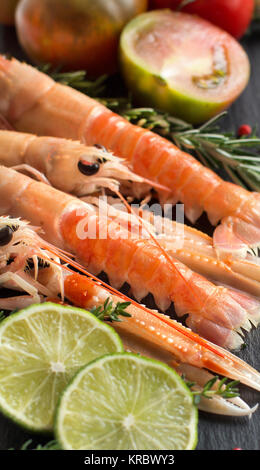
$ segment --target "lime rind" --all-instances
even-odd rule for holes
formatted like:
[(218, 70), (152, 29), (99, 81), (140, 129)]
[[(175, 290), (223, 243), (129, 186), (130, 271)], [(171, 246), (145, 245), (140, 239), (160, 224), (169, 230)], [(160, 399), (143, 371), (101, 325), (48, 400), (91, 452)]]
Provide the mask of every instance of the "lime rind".
[[(58, 403), (55, 416), (55, 435), (64, 450), (137, 450), (176, 450), (173, 437), (165, 438), (164, 443), (156, 436), (150, 436), (146, 434), (144, 443), (140, 445), (140, 434), (136, 431), (135, 445), (130, 446), (127, 435), (122, 436), (122, 415), (125, 421), (130, 417), (120, 414), (125, 400), (132, 404), (131, 393), (122, 393), (121, 388), (115, 397), (111, 391), (116, 389), (110, 384), (114, 377), (109, 377), (107, 382), (111, 385), (110, 390), (104, 390), (105, 370), (107, 363), (125, 359), (134, 363), (145, 371), (152, 369), (156, 383), (156, 371), (163, 376), (161, 387), (168, 381), (173, 387), (168, 389), (168, 401), (171, 406), (167, 409), (167, 401), (160, 399), (156, 406), (156, 417), (154, 423), (150, 408), (149, 417), (144, 416), (146, 423), (145, 429), (153, 430), (164, 422), (161, 429), (165, 430), (165, 423), (160, 415), (160, 409), (167, 410), (168, 427), (168, 433), (178, 433), (180, 441), (185, 438), (185, 433), (189, 436), (184, 444), (179, 442), (177, 449), (188, 450), (196, 449), (198, 437), (197, 433), (198, 417), (198, 411), (193, 402), (193, 397), (190, 390), (185, 383), (175, 371), (167, 365), (155, 360), (131, 353), (124, 352), (110, 354), (94, 360), (79, 371), (72, 379), (62, 394)], [(184, 414), (185, 407), (189, 410), (186, 423), (180, 413), (176, 418), (180, 422), (176, 424), (169, 420), (168, 412), (172, 405), (171, 399), (175, 393), (175, 401), (181, 401), (177, 404)], [(103, 391), (103, 396), (100, 392), (96, 401), (95, 390), (80, 388), (80, 384), (84, 382), (85, 377), (92, 379), (92, 384), (96, 383), (92, 377), (98, 369), (102, 383), (98, 385)], [(106, 447), (102, 434), (106, 422), (117, 421), (117, 426), (114, 430), (116, 436), (115, 443), (111, 442)], [(91, 419), (94, 420), (94, 433), (99, 434), (98, 439), (101, 447), (95, 445), (93, 438), (89, 445), (86, 441), (82, 444), (88, 431), (91, 427)], [(145, 386), (141, 380), (135, 401), (139, 415), (145, 411), (142, 409), (143, 403), (146, 407), (149, 400), (140, 399), (140, 388)], [(120, 384), (124, 384), (127, 390), (131, 381), (131, 374), (129, 370), (126, 377), (120, 377)], [(85, 409), (81, 402), (85, 396), (89, 396)], [(89, 412), (96, 410), (89, 420)], [(74, 412), (78, 405), (80, 409), (78, 413)], [(71, 440), (76, 440), (78, 444), (71, 443)], [(108, 398), (112, 396), (115, 406), (113, 410), (113, 400)], [(84, 418), (84, 412), (88, 417)], [(104, 411), (104, 417), (100, 416)], [(151, 379), (149, 383), (151, 387)]]
[[(49, 303), (34, 305), (11, 315), (0, 323), (0, 409), (6, 416), (27, 429), (34, 432), (52, 432), (52, 424), (47, 418), (48, 413), (53, 413), (59, 395), (68, 382), (78, 369), (96, 357), (108, 352), (123, 351), (123, 343), (113, 328), (97, 319), (94, 315), (82, 309)], [(56, 385), (51, 382), (51, 375), (48, 379), (47, 368), (51, 366), (48, 362), (51, 352), (51, 342), (54, 338), (47, 324), (50, 312), (58, 317), (63, 320), (68, 319), (72, 327), (70, 331), (65, 332), (63, 340), (67, 345), (66, 352), (68, 356), (66, 360), (68, 371), (60, 369), (63, 357), (59, 363), (55, 357), (52, 366), (55, 373), (60, 371), (59, 378)], [(90, 352), (90, 359), (86, 360), (88, 353), (88, 339), (83, 337), (83, 342), (76, 345), (76, 352), (71, 357), (69, 344), (73, 336), (80, 338), (79, 332), (73, 331), (73, 314), (76, 321), (81, 321), (81, 327), (94, 326), (90, 331), (92, 342), (98, 340), (97, 354), (94, 349), (95, 344)], [(44, 338), (50, 336), (50, 344), (41, 343), (40, 339), (34, 333), (30, 334), (30, 328), (38, 317), (41, 321), (40, 325), (43, 329)], [(51, 392), (52, 402), (44, 404), (44, 399), (38, 403), (42, 395), (37, 395), (37, 390)], [(41, 406), (45, 407), (44, 420), (41, 416)], [(59, 339), (58, 337), (56, 343), (53, 348), (55, 356)], [(29, 380), (20, 380), (18, 375), (27, 376)], [(30, 404), (29, 400), (32, 389), (34, 394)], [(28, 335), (22, 335), (28, 326)], [(23, 408), (23, 400), (28, 402)], [(26, 414), (29, 405), (30, 415)], [(12, 364), (12, 357), (16, 360)], [(18, 337), (12, 338), (13, 334)], [(75, 341), (72, 346), (75, 348)]]

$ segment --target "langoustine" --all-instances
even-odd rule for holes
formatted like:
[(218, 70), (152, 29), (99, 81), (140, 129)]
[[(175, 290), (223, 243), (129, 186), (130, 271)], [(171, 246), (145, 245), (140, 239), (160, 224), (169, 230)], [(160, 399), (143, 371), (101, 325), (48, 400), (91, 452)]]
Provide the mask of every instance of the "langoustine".
[(21, 217), (44, 229), (44, 238), (61, 249), (69, 251), (95, 275), (105, 270), (112, 285), (118, 288), (126, 282), (130, 285), (134, 295), (139, 301), (150, 292), (154, 297), (156, 304), (164, 311), (174, 302), (176, 313), (180, 316), (188, 314), (186, 322), (192, 329), (213, 342), (231, 349), (239, 347), (243, 341), (240, 336), (241, 328), (250, 330), (252, 323), (257, 325), (260, 317), (259, 301), (253, 297), (221, 286), (216, 286), (167, 254), (154, 239), (135, 237), (129, 237), (129, 233), (115, 221), (98, 214), (94, 206), (32, 179), (6, 167), (0, 167), (0, 212), (17, 217)]
[[(121, 160), (101, 148), (83, 146), (78, 142), (60, 138), (40, 137), (29, 134), (0, 130), (0, 164), (17, 169), (24, 170), (41, 180), (51, 184), (58, 189), (75, 195), (79, 197), (89, 196), (98, 190), (107, 188), (113, 191), (121, 191), (133, 196), (147, 195), (149, 187), (142, 178), (133, 174)], [(222, 260), (218, 258), (212, 239), (206, 235), (188, 226), (181, 226), (165, 217), (156, 216), (151, 212), (143, 208), (137, 212), (146, 222), (165, 250), (172, 256), (203, 276), (210, 279), (246, 292), (255, 296), (260, 296), (260, 265), (256, 262), (259, 260), (248, 253), (246, 259), (240, 258)], [(110, 198), (109, 203), (105, 210), (126, 225), (133, 227), (136, 222), (133, 217), (126, 213), (119, 212), (117, 200)], [(104, 201), (96, 198), (98, 207), (105, 205)], [(179, 244), (177, 237), (184, 236)]]
[[(260, 194), (251, 193), (242, 188), (223, 180), (213, 172), (202, 165), (190, 155), (180, 150), (170, 142), (148, 130), (135, 126), (117, 115), (96, 101), (66, 86), (56, 83), (48, 76), (29, 66), (14, 59), (10, 60), (0, 57), (0, 111), (18, 131), (33, 132), (39, 135), (48, 135), (79, 140), (90, 145), (96, 143), (103, 145), (119, 156), (131, 162), (134, 172), (169, 188), (171, 192), (170, 199), (174, 202), (180, 201), (184, 203), (187, 217), (193, 222), (206, 210), (210, 221), (214, 225), (221, 221), (214, 233), (213, 241), (218, 253), (225, 257), (227, 253), (245, 255), (248, 247), (258, 247), (260, 239)], [(159, 194), (164, 199), (166, 194)]]
[[(260, 391), (260, 374), (234, 355), (204, 340), (183, 326), (154, 310), (147, 309), (93, 277), (79, 265), (74, 263), (62, 252), (44, 241), (38, 234), (35, 228), (30, 226), (24, 221), (7, 217), (0, 217), (0, 234), (2, 242), (0, 249), (1, 268), (12, 274), (17, 271), (10, 266), (19, 267), (16, 278), (12, 278), (12, 289), (25, 290), (29, 295), (12, 297), (8, 299), (1, 299), (0, 303), (6, 302), (0, 306), (7, 309), (21, 308), (30, 303), (34, 303), (37, 299), (31, 294), (39, 289), (39, 293), (45, 289), (44, 295), (40, 295), (38, 301), (44, 301), (48, 295), (56, 296), (60, 294), (78, 306), (89, 309), (93, 307), (102, 306), (107, 299), (111, 299), (114, 304), (129, 301), (126, 311), (130, 316), (113, 325), (121, 336), (126, 347), (137, 352), (166, 362), (185, 378), (196, 382), (196, 390), (201, 390), (207, 381), (213, 377), (207, 370), (232, 378)], [(216, 395), (210, 400), (202, 397), (199, 407), (209, 412), (234, 416), (240, 416), (251, 415), (255, 408), (250, 408), (244, 401), (237, 397), (229, 399)], [(69, 261), (85, 275), (73, 272), (65, 265), (60, 264), (60, 256), (65, 261)], [(0, 277), (0, 285), (6, 286), (6, 280)], [(23, 284), (25, 273), (27, 284)], [(34, 256), (34, 264), (29, 263)]]

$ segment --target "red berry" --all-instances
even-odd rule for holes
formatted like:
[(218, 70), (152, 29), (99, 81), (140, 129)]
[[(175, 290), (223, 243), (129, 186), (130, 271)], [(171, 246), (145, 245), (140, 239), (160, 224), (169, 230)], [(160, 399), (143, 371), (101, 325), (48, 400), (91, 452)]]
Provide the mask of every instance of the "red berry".
[(245, 125), (241, 125), (238, 130), (238, 135), (239, 137), (244, 136), (250, 135), (252, 133), (252, 129), (250, 125), (244, 124)]

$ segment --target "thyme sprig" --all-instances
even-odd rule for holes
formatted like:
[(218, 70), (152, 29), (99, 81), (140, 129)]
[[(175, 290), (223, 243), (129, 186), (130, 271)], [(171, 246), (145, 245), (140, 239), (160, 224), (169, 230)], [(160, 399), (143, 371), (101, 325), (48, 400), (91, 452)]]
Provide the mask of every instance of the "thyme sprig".
[(119, 317), (119, 316), (128, 317), (132, 317), (129, 313), (124, 310), (131, 305), (131, 302), (118, 302), (115, 306), (113, 302), (109, 299), (111, 298), (107, 298), (103, 306), (95, 307), (91, 310), (91, 313), (95, 315), (100, 320), (104, 321), (104, 320), (113, 322), (113, 321), (117, 322), (121, 322), (122, 321)]
[(223, 112), (198, 128), (188, 123), (163, 112), (150, 108), (133, 108), (130, 97), (107, 97), (110, 85), (107, 76), (103, 76), (94, 81), (87, 80), (85, 72), (61, 73), (57, 71), (51, 72), (48, 65), (42, 70), (50, 74), (55, 80), (77, 89), (97, 99), (103, 104), (119, 114), (132, 123), (153, 131), (172, 141), (182, 150), (191, 153), (205, 165), (215, 171), (224, 170), (231, 180), (237, 184), (255, 191), (260, 191), (260, 138), (254, 133), (250, 137), (238, 138), (235, 133), (220, 132), (219, 123), (227, 113)]
[[(187, 386), (190, 388), (194, 398), (194, 404), (198, 405), (202, 397), (209, 399), (211, 399), (215, 396), (219, 396), (226, 399), (234, 398), (239, 396), (239, 391), (237, 387), (240, 381), (233, 381), (227, 382), (229, 378), (225, 377), (220, 380), (218, 376), (215, 376), (206, 383), (203, 388), (198, 390), (193, 388), (197, 385), (195, 382), (189, 382), (183, 377), (185, 381)], [(215, 384), (217, 386), (214, 388)]]

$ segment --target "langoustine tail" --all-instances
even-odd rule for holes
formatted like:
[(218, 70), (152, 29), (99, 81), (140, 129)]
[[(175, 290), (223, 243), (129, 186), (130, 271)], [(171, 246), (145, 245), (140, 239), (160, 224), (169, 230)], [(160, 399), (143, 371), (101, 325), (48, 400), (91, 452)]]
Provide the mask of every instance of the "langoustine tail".
[(253, 326), (257, 327), (260, 321), (260, 303), (259, 299), (245, 293), (233, 289), (220, 286), (216, 286), (215, 291), (210, 295), (206, 301), (204, 309), (204, 314), (198, 315), (191, 315), (187, 318), (186, 323), (191, 329), (214, 343), (231, 350), (235, 350), (240, 349), (244, 342), (244, 332), (249, 332)]

